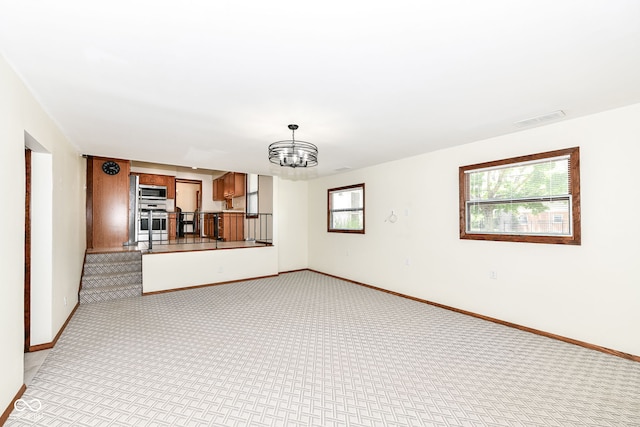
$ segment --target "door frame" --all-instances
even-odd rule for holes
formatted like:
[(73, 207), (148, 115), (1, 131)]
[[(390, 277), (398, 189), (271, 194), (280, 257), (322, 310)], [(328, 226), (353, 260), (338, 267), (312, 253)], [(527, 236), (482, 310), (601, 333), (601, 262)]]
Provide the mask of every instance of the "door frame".
[[(176, 190), (177, 190), (177, 184), (179, 183), (192, 184), (198, 184), (199, 186), (199, 190), (196, 195), (197, 210), (200, 211), (202, 210), (202, 180), (188, 179), (180, 178), (176, 178), (175, 180), (176, 186)], [(176, 191), (176, 196), (175, 205), (177, 208), (177, 195), (178, 195), (177, 191)]]
[(27, 353), (30, 348), (30, 328), (31, 312), (30, 308), (31, 296), (31, 183), (32, 179), (31, 168), (32, 164), (31, 159), (31, 150), (27, 148), (25, 150), (25, 214), (24, 237), (24, 349)]
[[(183, 178), (176, 178), (175, 181), (175, 198), (174, 205), (177, 209), (178, 205), (178, 183), (191, 184), (195, 184), (199, 185), (199, 190), (196, 191), (196, 209), (198, 212), (202, 211), (202, 180), (189, 179)], [(200, 224), (199, 223), (198, 218), (194, 218), (193, 228), (192, 232), (196, 234), (200, 232), (199, 228)]]

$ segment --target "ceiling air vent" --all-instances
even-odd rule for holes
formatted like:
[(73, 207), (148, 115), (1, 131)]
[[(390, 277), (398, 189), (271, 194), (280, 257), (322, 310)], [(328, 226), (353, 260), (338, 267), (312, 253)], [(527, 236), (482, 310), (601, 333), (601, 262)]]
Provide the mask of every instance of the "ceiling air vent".
[(555, 120), (562, 118), (566, 115), (562, 110), (558, 110), (553, 112), (538, 116), (522, 120), (514, 123), (514, 126), (521, 128), (536, 125)]

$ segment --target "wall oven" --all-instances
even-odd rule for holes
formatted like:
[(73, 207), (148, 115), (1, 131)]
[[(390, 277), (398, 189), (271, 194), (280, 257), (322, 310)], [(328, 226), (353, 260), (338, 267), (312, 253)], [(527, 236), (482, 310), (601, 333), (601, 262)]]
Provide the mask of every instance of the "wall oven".
[(140, 241), (144, 242), (149, 240), (149, 234), (150, 232), (152, 241), (157, 241), (168, 240), (168, 215), (166, 211), (141, 211), (139, 224), (138, 237)]
[(154, 200), (167, 200), (167, 187), (165, 186), (150, 185), (140, 184), (139, 187), (139, 199)]
[(166, 210), (166, 201), (162, 200), (146, 199), (139, 199), (138, 240), (144, 242), (149, 240), (150, 234), (152, 241), (157, 241), (168, 240), (168, 214)]

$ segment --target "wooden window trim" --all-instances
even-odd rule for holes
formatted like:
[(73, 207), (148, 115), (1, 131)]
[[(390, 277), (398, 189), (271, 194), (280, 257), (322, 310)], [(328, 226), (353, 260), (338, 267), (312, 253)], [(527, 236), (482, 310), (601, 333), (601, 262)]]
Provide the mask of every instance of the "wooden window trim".
[[(499, 160), (459, 167), (459, 209), (460, 239), (502, 241), (535, 243), (581, 245), (580, 180), (580, 163), (579, 146), (570, 148)], [(570, 191), (572, 198), (572, 236), (544, 236), (515, 234), (467, 233), (466, 222), (466, 202), (469, 192), (469, 188), (465, 172), (470, 170), (487, 168), (538, 160), (568, 155), (570, 159), (570, 167), (569, 171)]]
[[(327, 190), (327, 232), (335, 233), (358, 234), (365, 234), (366, 225), (365, 220), (366, 217), (365, 212), (366, 201), (365, 192), (365, 183), (361, 183), (347, 186), (332, 188)], [(362, 211), (363, 215), (362, 228), (361, 230), (347, 230), (335, 229), (331, 228), (331, 193), (333, 192), (345, 190), (349, 190), (351, 189), (361, 189), (363, 197)]]

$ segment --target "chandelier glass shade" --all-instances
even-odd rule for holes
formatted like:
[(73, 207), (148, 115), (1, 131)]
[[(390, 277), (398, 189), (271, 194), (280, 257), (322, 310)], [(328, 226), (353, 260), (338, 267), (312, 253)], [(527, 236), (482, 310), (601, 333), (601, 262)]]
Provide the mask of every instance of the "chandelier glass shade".
[(295, 131), (299, 126), (295, 124), (291, 124), (287, 126), (292, 132), (292, 139), (275, 142), (269, 145), (268, 150), (269, 162), (285, 167), (290, 167), (294, 168), (301, 167), (312, 167), (318, 165), (318, 148), (313, 144), (308, 142), (295, 140)]

